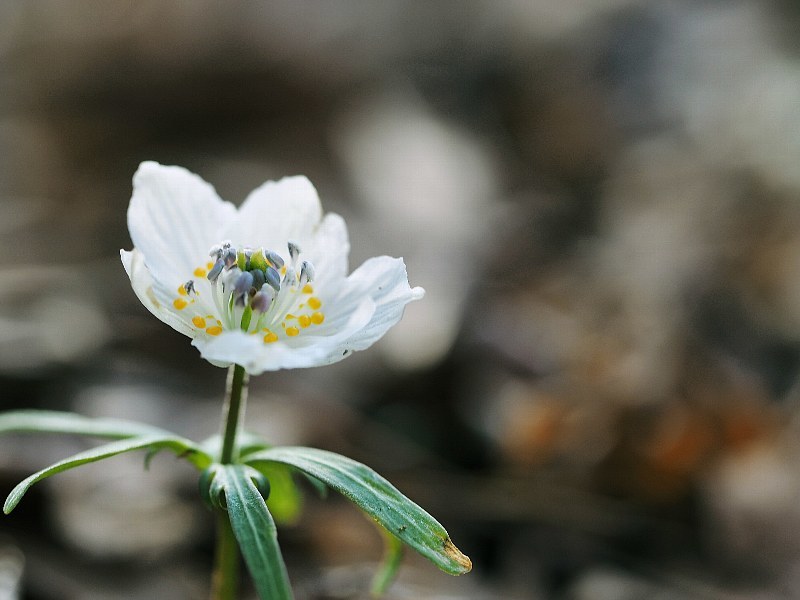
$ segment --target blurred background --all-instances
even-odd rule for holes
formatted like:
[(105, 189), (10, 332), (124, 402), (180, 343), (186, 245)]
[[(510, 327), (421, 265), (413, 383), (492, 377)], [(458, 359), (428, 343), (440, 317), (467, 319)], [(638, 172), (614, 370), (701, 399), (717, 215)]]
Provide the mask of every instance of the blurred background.
[[(225, 375), (139, 304), (118, 259), (118, 249), (131, 247), (125, 221), (133, 174), (142, 159), (183, 165), (212, 183), (222, 197), (237, 203), (264, 180), (302, 173), (315, 182), (326, 210), (341, 213), (351, 229), (351, 269), (373, 254), (405, 256), (411, 283), (427, 288), (426, 299), (408, 306), (404, 320), (373, 348), (331, 367), (266, 374), (252, 380), (248, 425), (275, 443), (311, 445), (347, 454), (376, 468), (440, 520), (476, 567), (468, 577), (452, 578), (410, 555), (389, 599), (479, 599), (800, 598), (800, 57), (800, 9), (789, 0), (584, 0), (264, 2), (3, 0), (0, 14), (0, 408), (51, 408), (142, 420), (199, 440), (217, 431)], [(212, 517), (197, 499), (195, 472), (169, 455), (158, 456), (146, 473), (137, 454), (60, 475), (33, 488), (19, 508), (0, 523), (0, 597), (27, 600), (205, 598), (213, 544)], [(322, 500), (308, 489), (303, 517), (279, 531), (298, 599), (364, 599), (382, 544), (372, 525), (339, 496)], [(12, 436), (0, 438), (0, 496), (27, 474), (85, 447), (88, 442), (66, 436)]]

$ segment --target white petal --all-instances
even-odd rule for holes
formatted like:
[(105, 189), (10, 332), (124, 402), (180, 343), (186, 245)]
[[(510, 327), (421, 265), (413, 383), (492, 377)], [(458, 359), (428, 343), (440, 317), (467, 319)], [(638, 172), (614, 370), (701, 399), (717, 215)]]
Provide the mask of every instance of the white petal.
[(144, 256), (137, 248), (130, 252), (124, 250), (120, 250), (121, 259), (126, 272), (130, 278), (133, 290), (144, 306), (155, 316), (182, 334), (192, 337), (193, 333), (191, 327), (176, 316), (159, 301), (154, 293), (152, 277), (144, 263)]
[[(424, 296), (424, 289), (419, 287), (411, 288), (408, 283), (405, 265), (402, 259), (383, 256), (369, 259), (348, 277), (343, 293), (334, 301), (337, 306), (355, 303), (359, 297), (370, 296), (375, 303), (376, 309), (369, 322), (360, 330), (352, 334), (345, 342), (347, 348), (353, 350), (362, 350), (370, 346), (384, 335), (386, 331), (398, 322), (402, 317), (405, 305)], [(326, 324), (329, 318), (326, 312)]]
[(290, 368), (303, 368), (326, 365), (339, 361), (351, 353), (345, 342), (359, 330), (365, 327), (375, 312), (375, 304), (369, 297), (365, 297), (356, 305), (352, 306), (347, 319), (341, 329), (334, 334), (326, 336), (312, 335), (306, 332), (293, 339), (265, 344), (259, 335), (249, 335), (239, 331), (227, 331), (217, 337), (209, 339), (196, 339), (192, 342), (200, 351), (204, 358), (215, 364), (241, 364), (252, 376), (268, 371)]
[(154, 278), (170, 288), (190, 278), (194, 269), (207, 261), (209, 248), (222, 240), (222, 233), (236, 214), (235, 206), (220, 199), (212, 186), (196, 175), (183, 168), (174, 166), (164, 166), (149, 161), (141, 164), (133, 179), (134, 190), (128, 211), (128, 227), (135, 247), (143, 253), (147, 267)]
[(310, 239), (322, 216), (321, 206), (316, 190), (305, 176), (285, 177), (277, 182), (270, 181), (263, 184), (250, 193), (240, 208), (236, 219), (224, 233), (235, 245), (257, 247), (262, 246), (285, 255), (287, 241), (303, 242)]
[(316, 273), (316, 282), (322, 287), (345, 277), (348, 270), (348, 258), (350, 247), (347, 229), (344, 221), (338, 214), (328, 213), (315, 231), (311, 240), (302, 247), (303, 252), (302, 259), (311, 261), (314, 265)]

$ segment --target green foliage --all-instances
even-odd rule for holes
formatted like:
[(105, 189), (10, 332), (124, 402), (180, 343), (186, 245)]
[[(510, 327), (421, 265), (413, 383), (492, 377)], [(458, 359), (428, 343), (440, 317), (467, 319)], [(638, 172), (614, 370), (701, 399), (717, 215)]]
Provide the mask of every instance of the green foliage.
[(160, 435), (169, 434), (165, 430), (149, 425), (117, 419), (105, 418), (91, 418), (72, 413), (55, 411), (31, 410), (22, 410), (0, 413), (0, 434), (14, 432), (66, 433), (113, 439), (123, 439), (137, 436), (150, 435)]
[(283, 524), (290, 524), (296, 522), (302, 511), (303, 499), (300, 491), (292, 477), (292, 470), (284, 465), (276, 463), (265, 465), (259, 469), (269, 482), (271, 492), (267, 500), (267, 505), (276, 522)]
[(381, 527), (378, 527), (384, 540), (384, 557), (378, 570), (373, 578), (371, 588), (371, 595), (376, 598), (382, 597), (396, 577), (404, 555), (404, 546), (400, 539), (390, 533)]
[(212, 501), (221, 509), (227, 510), (232, 528), (259, 596), (263, 600), (291, 600), (293, 597), (288, 577), (278, 543), (276, 526), (256, 483), (263, 487), (264, 483), (263, 476), (256, 470), (244, 465), (214, 465), (208, 493)]
[(397, 490), (391, 483), (363, 464), (333, 453), (312, 448), (294, 447), (272, 448), (252, 434), (241, 433), (237, 440), (238, 464), (218, 464), (212, 457), (220, 454), (221, 442), (218, 435), (199, 445), (156, 427), (117, 419), (93, 419), (70, 413), (27, 410), (0, 414), (0, 433), (27, 432), (78, 434), (115, 440), (60, 461), (26, 478), (11, 491), (4, 505), (4, 513), (10, 514), (33, 484), (55, 474), (89, 463), (132, 451), (145, 450), (148, 458), (162, 449), (170, 450), (202, 471), (200, 487), (204, 500), (218, 511), (225, 511), (261, 600), (291, 600), (292, 592), (278, 543), (275, 522), (293, 522), (300, 514), (303, 500), (292, 475), (297, 472), (323, 492), (329, 487), (339, 492), (359, 507), (376, 522), (384, 535), (386, 549), (383, 562), (373, 581), (372, 592), (374, 596), (382, 595), (394, 579), (402, 559), (404, 543), (448, 573), (458, 576), (471, 570), (471, 561), (453, 545), (445, 529), (429, 514)]
[(167, 449), (171, 450), (181, 457), (185, 458), (199, 468), (203, 468), (211, 464), (211, 458), (200, 450), (190, 441), (170, 435), (152, 435), (136, 437), (115, 441), (77, 454), (56, 463), (30, 476), (18, 484), (12, 491), (7, 498), (3, 508), (4, 512), (9, 515), (32, 485), (46, 478), (61, 472), (89, 463), (97, 461), (124, 453), (139, 450), (156, 451), (162, 449)]
[(345, 496), (391, 533), (416, 551), (430, 560), (443, 571), (453, 575), (461, 575), (471, 570), (471, 561), (455, 547), (446, 531), (433, 517), (401, 493), (387, 480), (368, 467), (349, 458), (319, 449), (296, 447), (272, 448), (247, 455), (243, 460), (256, 468), (264, 464), (277, 463), (289, 465), (318, 479)]

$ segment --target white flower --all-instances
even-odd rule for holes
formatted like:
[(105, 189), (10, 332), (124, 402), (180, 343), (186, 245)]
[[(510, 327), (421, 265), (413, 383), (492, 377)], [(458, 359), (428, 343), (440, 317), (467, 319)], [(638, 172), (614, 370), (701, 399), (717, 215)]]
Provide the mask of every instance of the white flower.
[(156, 317), (190, 338), (205, 359), (220, 367), (238, 363), (254, 376), (264, 371), (331, 364), (374, 343), (401, 318), (406, 303), (423, 297), (424, 289), (409, 286), (403, 260), (384, 256), (370, 259), (348, 276), (347, 260), (349, 244), (345, 221), (336, 214), (323, 215), (316, 190), (304, 176), (265, 183), (251, 193), (239, 209), (219, 198), (212, 186), (183, 168), (144, 161), (133, 177), (133, 193), (128, 211), (128, 226), (135, 249), (121, 252), (121, 258), (136, 295)]

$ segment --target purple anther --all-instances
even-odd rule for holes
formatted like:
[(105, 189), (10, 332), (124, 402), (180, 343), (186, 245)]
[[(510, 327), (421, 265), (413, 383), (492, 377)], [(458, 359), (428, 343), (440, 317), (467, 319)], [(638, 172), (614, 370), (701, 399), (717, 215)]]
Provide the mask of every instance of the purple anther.
[(264, 271), (259, 269), (255, 269), (249, 272), (253, 275), (253, 282), (252, 287), (256, 289), (256, 290), (260, 290), (262, 286), (266, 283), (266, 277)]
[(265, 272), (266, 283), (271, 287), (277, 292), (281, 291), (280, 290), (280, 275), (277, 270), (271, 267), (268, 267)]
[(207, 277), (210, 282), (215, 283), (217, 280), (225, 265), (224, 261), (220, 258), (218, 258), (215, 263), (211, 270), (208, 272)]
[(235, 283), (234, 290), (236, 295), (239, 296), (245, 295), (250, 289), (253, 285), (254, 280), (253, 275), (249, 272), (245, 271), (240, 274)]
[(223, 250), (222, 258), (224, 262), (226, 268), (230, 268), (237, 263), (237, 253), (235, 249), (230, 247)]
[(253, 311), (264, 313), (271, 307), (272, 299), (269, 295), (262, 292), (258, 292), (250, 299), (250, 305)]
[(264, 252), (265, 258), (277, 269), (281, 269), (284, 265), (284, 261), (282, 257), (277, 253), (271, 250), (265, 250)]

